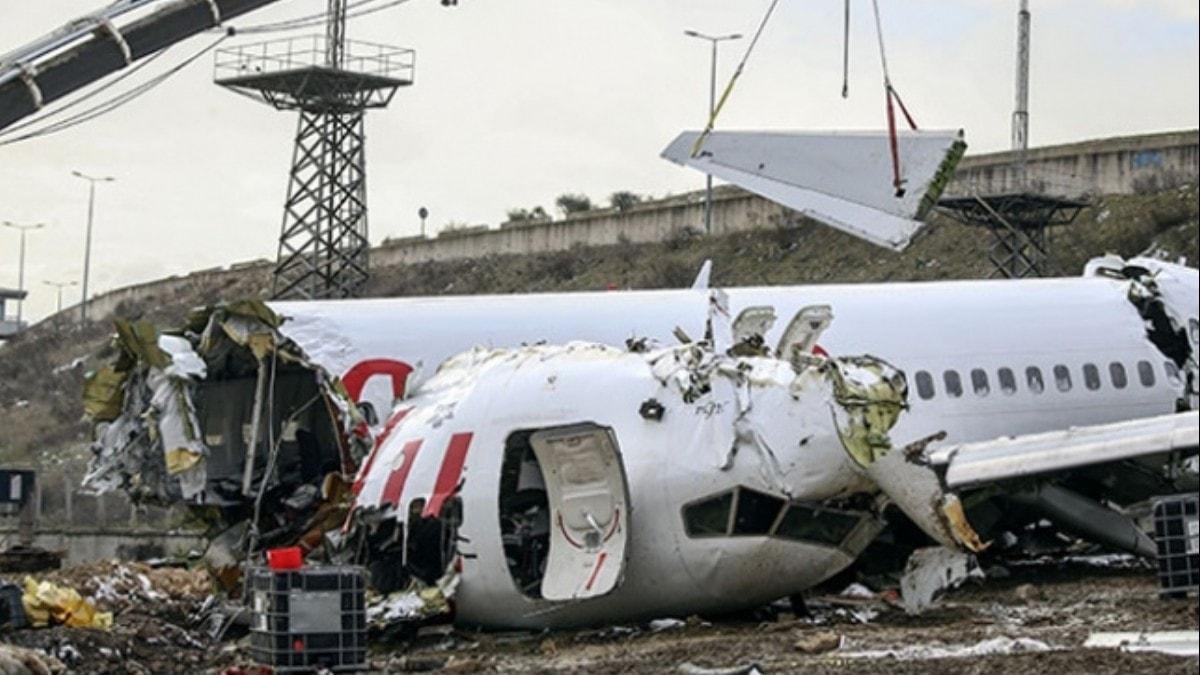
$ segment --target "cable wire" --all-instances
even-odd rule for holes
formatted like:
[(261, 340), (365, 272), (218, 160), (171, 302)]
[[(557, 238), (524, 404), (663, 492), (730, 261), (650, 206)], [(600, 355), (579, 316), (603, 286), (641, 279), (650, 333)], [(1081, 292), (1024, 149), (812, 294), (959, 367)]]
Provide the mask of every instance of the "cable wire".
[(741, 60), (726, 86), (717, 104), (713, 109), (705, 128), (697, 138), (691, 150), (691, 157), (696, 158), (699, 154), (704, 142), (711, 133), (716, 119), (731, 93), (735, 84), (742, 73), (751, 55), (764, 31), (767, 24), (780, 0), (772, 0), (761, 21)]
[(57, 116), (112, 87), (138, 72), (171, 49), (175, 45), (170, 45), (129, 68), (122, 71), (114, 78), (62, 105), (33, 118), (0, 130), (0, 137), (9, 135)]
[[(320, 13), (292, 19), (235, 29), (239, 33), (255, 34), (260, 33), (284, 32), (323, 25), (326, 23), (326, 13)], [(354, 12), (349, 10), (363, 7), (381, 0), (359, 0), (348, 5), (346, 17), (347, 20), (373, 14), (407, 2), (410, 0), (392, 0), (381, 5)]]
[(225, 34), (176, 65), (142, 84), (66, 119), (51, 123), (46, 126), (12, 138), (0, 139), (0, 146), (11, 144), (60, 132), (99, 117), (118, 108), (155, 88), (222, 43), (229, 35)]

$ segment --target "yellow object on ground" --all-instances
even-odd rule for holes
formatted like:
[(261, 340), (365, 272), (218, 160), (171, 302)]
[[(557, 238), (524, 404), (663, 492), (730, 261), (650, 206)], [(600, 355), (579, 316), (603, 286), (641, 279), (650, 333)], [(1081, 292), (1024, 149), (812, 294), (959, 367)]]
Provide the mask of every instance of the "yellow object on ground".
[(72, 588), (60, 586), (48, 581), (39, 582), (31, 577), (25, 577), (22, 603), (29, 622), (34, 628), (62, 624), (73, 627), (105, 629), (112, 627), (113, 619), (111, 612), (101, 612)]

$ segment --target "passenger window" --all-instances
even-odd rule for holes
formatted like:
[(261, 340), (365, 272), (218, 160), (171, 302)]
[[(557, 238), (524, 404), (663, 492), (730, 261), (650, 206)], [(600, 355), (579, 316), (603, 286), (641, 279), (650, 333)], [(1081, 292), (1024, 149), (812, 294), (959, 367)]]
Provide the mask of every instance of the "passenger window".
[(990, 392), (990, 388), (988, 378), (986, 371), (977, 368), (971, 371), (971, 376), (972, 386), (975, 394), (979, 396), (987, 396)]
[(1164, 368), (1169, 382), (1173, 385), (1177, 386), (1183, 383), (1182, 382), (1178, 367), (1172, 361), (1164, 361)]
[(733, 535), (767, 535), (771, 529), (785, 504), (785, 500), (765, 493), (739, 486), (736, 512), (734, 518)]
[(1083, 371), (1086, 388), (1090, 390), (1096, 390), (1100, 388), (1101, 383), (1098, 369), (1094, 364), (1088, 363), (1083, 365)]
[(1118, 389), (1122, 389), (1126, 387), (1128, 381), (1126, 371), (1122, 363), (1116, 362), (1112, 362), (1109, 367), (1110, 377), (1113, 386)]
[(915, 381), (918, 394), (921, 399), (927, 400), (932, 398), (935, 393), (932, 376), (926, 371), (918, 371), (915, 375)]
[(962, 396), (963, 390), (960, 375), (955, 370), (948, 370), (944, 372), (943, 377), (946, 393), (953, 398), (958, 398)]
[(1053, 369), (1054, 376), (1057, 389), (1061, 392), (1066, 392), (1070, 391), (1072, 387), (1072, 383), (1069, 369), (1064, 365), (1056, 365)]
[(776, 536), (788, 539), (815, 542), (833, 546), (840, 545), (860, 521), (860, 517), (852, 514), (833, 511), (813, 509), (793, 503), (788, 509), (775, 533)]
[(686, 531), (689, 537), (723, 536), (729, 532), (729, 519), (733, 502), (733, 492), (726, 493), (694, 503), (684, 508), (684, 518)]
[(1155, 375), (1153, 367), (1148, 361), (1143, 360), (1138, 362), (1137, 366), (1140, 383), (1145, 387), (1149, 388), (1155, 386)]
[(1026, 373), (1027, 385), (1030, 391), (1036, 394), (1040, 394), (1044, 391), (1045, 387), (1042, 373), (1038, 367), (1031, 366), (1026, 368)]
[(1014, 373), (1010, 368), (1002, 367), (997, 372), (1000, 390), (1007, 395), (1015, 394), (1017, 387)]

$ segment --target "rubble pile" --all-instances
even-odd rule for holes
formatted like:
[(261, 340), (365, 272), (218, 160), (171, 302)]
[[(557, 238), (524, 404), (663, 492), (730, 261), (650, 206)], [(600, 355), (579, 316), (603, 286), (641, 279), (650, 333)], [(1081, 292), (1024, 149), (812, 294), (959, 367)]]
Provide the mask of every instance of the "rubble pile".
[(45, 578), (77, 589), (81, 595), (91, 599), (98, 607), (119, 616), (130, 611), (151, 612), (159, 616), (190, 617), (203, 605), (211, 593), (212, 580), (206, 570), (169, 567), (154, 567), (144, 563), (103, 560), (46, 574)]
[[(62, 614), (47, 621), (37, 621), (31, 613), (29, 626), (3, 632), (3, 647), (0, 651), (0, 673), (152, 673), (201, 671), (221, 662), (234, 663), (237, 659), (235, 644), (223, 648), (212, 643), (202, 626), (203, 609), (211, 603), (211, 581), (206, 571), (155, 567), (141, 563), (99, 561), (33, 577), (26, 580), (26, 590), (35, 590), (51, 616), (55, 614), (54, 606), (65, 604), (75, 608), (76, 614)], [(93, 620), (72, 619), (85, 614)], [(20, 664), (6, 670), (10, 662)], [(31, 608), (27, 591), (26, 608)]]

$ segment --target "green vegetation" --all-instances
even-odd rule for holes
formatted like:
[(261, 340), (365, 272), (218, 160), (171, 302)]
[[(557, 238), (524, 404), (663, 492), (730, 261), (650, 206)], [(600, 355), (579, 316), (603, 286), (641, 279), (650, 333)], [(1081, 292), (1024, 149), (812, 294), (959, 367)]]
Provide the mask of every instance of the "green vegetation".
[(589, 211), (594, 207), (590, 198), (583, 194), (564, 193), (556, 199), (556, 205), (564, 215), (570, 215)]

